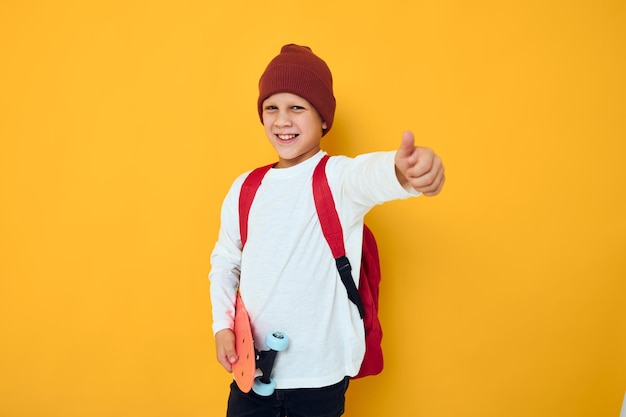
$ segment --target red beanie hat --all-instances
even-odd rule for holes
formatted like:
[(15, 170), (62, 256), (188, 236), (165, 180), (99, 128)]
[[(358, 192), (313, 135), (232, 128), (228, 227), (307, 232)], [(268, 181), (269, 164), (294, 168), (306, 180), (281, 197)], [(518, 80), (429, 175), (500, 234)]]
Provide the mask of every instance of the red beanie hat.
[(332, 126), (336, 104), (332, 86), (332, 75), (327, 65), (322, 59), (315, 55), (309, 47), (290, 44), (282, 47), (280, 53), (268, 65), (259, 81), (258, 112), (262, 122), (263, 107), (262, 102), (273, 94), (285, 92), (297, 95), (305, 99), (314, 106), (327, 126), (323, 134), (327, 133)]

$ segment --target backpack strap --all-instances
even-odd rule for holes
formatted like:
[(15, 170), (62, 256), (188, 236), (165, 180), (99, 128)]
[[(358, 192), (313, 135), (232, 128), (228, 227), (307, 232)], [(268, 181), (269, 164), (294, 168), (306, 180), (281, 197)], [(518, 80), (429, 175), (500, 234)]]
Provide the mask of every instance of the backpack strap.
[(331, 191), (328, 182), (325, 169), (329, 156), (325, 155), (315, 168), (313, 175), (313, 192), (317, 213), (324, 236), (328, 243), (336, 263), (337, 269), (347, 292), (349, 300), (353, 302), (357, 307), (361, 318), (364, 318), (364, 307), (357, 288), (351, 273), (352, 268), (346, 254), (342, 228)]
[(239, 216), (240, 236), (243, 248), (247, 240), (248, 230), (248, 219), (251, 206), (256, 193), (265, 175), (276, 163), (273, 163), (268, 165), (254, 169), (246, 178), (243, 183), (241, 188), (239, 200)]
[[(343, 236), (343, 231), (327, 179), (325, 169), (329, 156), (325, 155), (314, 169), (312, 185), (315, 204), (323, 234), (328, 243), (336, 263), (337, 269), (347, 292), (349, 300), (357, 306), (361, 318), (364, 318), (364, 309), (362, 301), (351, 273), (352, 268), (346, 254)], [(247, 240), (249, 212), (254, 198), (264, 176), (276, 163), (254, 169), (245, 179), (241, 188), (239, 202), (239, 216), (240, 236), (243, 248)]]

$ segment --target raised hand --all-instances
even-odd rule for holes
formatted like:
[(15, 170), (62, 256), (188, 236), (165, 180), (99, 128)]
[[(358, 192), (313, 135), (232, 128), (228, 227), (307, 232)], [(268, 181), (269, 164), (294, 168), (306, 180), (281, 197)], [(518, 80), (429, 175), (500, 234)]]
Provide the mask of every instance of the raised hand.
[(403, 134), (401, 144), (396, 153), (395, 160), (396, 174), (400, 183), (404, 186), (409, 185), (415, 190), (422, 193), (427, 196), (433, 196), (438, 194), (441, 190), (445, 181), (444, 167), (440, 157), (436, 155), (432, 149), (424, 147), (416, 147), (413, 132), (407, 131)]

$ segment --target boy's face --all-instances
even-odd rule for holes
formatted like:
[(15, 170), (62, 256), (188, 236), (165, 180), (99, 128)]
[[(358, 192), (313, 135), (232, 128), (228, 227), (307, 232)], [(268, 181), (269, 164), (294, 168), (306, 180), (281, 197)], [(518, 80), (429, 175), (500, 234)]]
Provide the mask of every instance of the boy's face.
[(278, 168), (284, 168), (296, 165), (315, 155), (319, 151), (323, 131), (327, 126), (315, 108), (305, 99), (297, 95), (289, 93), (277, 93), (266, 99), (263, 103), (263, 122), (267, 137), (279, 156)]

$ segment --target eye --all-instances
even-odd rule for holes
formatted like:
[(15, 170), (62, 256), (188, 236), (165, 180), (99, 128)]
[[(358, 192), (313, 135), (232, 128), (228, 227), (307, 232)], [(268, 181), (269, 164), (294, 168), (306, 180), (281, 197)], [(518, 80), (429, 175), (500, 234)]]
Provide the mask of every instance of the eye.
[(305, 110), (305, 107), (297, 105), (293, 105), (291, 108), (292, 110), (297, 111), (301, 111)]
[(269, 111), (276, 110), (277, 108), (276, 106), (272, 105), (269, 105), (265, 106), (264, 110)]

